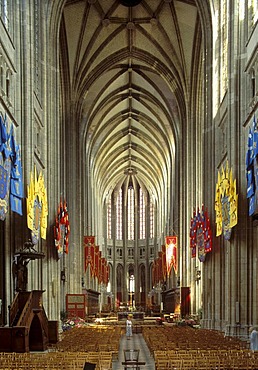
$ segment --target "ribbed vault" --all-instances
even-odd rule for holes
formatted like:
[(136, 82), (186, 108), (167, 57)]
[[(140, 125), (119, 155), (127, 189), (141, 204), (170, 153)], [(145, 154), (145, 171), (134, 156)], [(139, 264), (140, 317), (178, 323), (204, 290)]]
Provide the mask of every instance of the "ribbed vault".
[(127, 176), (133, 176), (150, 194), (154, 199), (158, 199), (164, 190), (170, 187), (172, 178), (179, 139), (187, 121), (187, 109), (191, 96), (191, 83), (193, 70), (197, 69), (194, 64), (200, 62), (193, 50), (201, 50), (195, 46), (200, 45), (201, 33), (197, 9), (194, 1), (158, 0), (145, 0), (128, 3), (117, 0), (67, 0), (64, 8), (62, 30), (63, 60), (66, 60), (67, 80), (66, 90), (75, 104), (76, 117), (79, 117), (82, 153), (93, 173), (94, 182), (102, 199), (124, 181)]

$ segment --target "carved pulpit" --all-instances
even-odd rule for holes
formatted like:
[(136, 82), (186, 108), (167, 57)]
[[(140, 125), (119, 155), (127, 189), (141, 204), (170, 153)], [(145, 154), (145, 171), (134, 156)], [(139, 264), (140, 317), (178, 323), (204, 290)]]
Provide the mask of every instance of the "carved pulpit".
[(27, 291), (28, 276), (27, 264), (32, 260), (41, 259), (45, 258), (45, 254), (41, 252), (36, 251), (34, 248), (34, 244), (30, 241), (24, 243), (24, 247), (18, 251), (16, 251), (14, 255), (13, 268), (13, 275), (15, 279), (15, 284), (16, 290), (17, 292), (22, 291)]

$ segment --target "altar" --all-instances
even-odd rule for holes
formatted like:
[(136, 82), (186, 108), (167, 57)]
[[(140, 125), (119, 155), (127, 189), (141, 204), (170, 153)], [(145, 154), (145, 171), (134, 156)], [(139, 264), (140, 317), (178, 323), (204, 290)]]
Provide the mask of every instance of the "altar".
[(128, 315), (131, 315), (132, 319), (135, 320), (144, 320), (144, 312), (136, 311), (121, 311), (123, 312), (118, 312), (117, 315), (118, 321), (125, 320), (127, 319)]

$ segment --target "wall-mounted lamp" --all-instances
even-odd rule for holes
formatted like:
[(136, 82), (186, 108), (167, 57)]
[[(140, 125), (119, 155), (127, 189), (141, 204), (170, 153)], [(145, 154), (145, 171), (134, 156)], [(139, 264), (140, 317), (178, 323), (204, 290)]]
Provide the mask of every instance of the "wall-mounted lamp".
[(196, 268), (195, 277), (195, 281), (198, 282), (201, 280), (201, 271), (197, 269), (199, 268), (197, 266)]
[(66, 281), (66, 277), (65, 272), (63, 269), (61, 272), (61, 281), (65, 282)]
[(177, 282), (177, 287), (180, 287), (180, 277), (178, 275)]

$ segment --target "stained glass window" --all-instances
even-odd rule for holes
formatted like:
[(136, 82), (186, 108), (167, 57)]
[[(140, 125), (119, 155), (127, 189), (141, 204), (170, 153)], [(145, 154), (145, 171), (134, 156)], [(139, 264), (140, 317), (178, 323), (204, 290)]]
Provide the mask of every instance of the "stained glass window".
[(128, 190), (128, 240), (134, 240), (134, 191), (133, 187), (129, 187)]
[(224, 96), (226, 92), (228, 86), (228, 82), (227, 78), (228, 74), (228, 65), (227, 61), (228, 57), (228, 6), (227, 1), (229, 0), (224, 0), (222, 1), (221, 10), (221, 98), (223, 99)]
[(41, 34), (40, 21), (40, 5), (39, 0), (35, 0), (34, 17), (34, 90), (36, 95), (39, 100), (41, 100), (41, 90), (42, 86), (41, 79), (42, 72), (41, 68), (42, 60), (42, 49), (40, 45)]
[(140, 239), (145, 239), (145, 201), (143, 192), (141, 188), (140, 187), (139, 198), (139, 221)]
[(110, 198), (107, 204), (107, 238), (110, 239), (111, 239), (112, 235), (111, 237), (111, 221), (112, 217), (111, 210), (111, 200)]
[(154, 206), (152, 202), (150, 202), (150, 211), (149, 218), (150, 222), (149, 220), (150, 224), (150, 238), (154, 238)]
[(122, 240), (122, 189), (120, 189), (117, 197), (116, 212), (116, 239), (118, 240)]
[(9, 7), (8, 0), (0, 0), (0, 4), (1, 17), (5, 26), (8, 31), (9, 29)]

